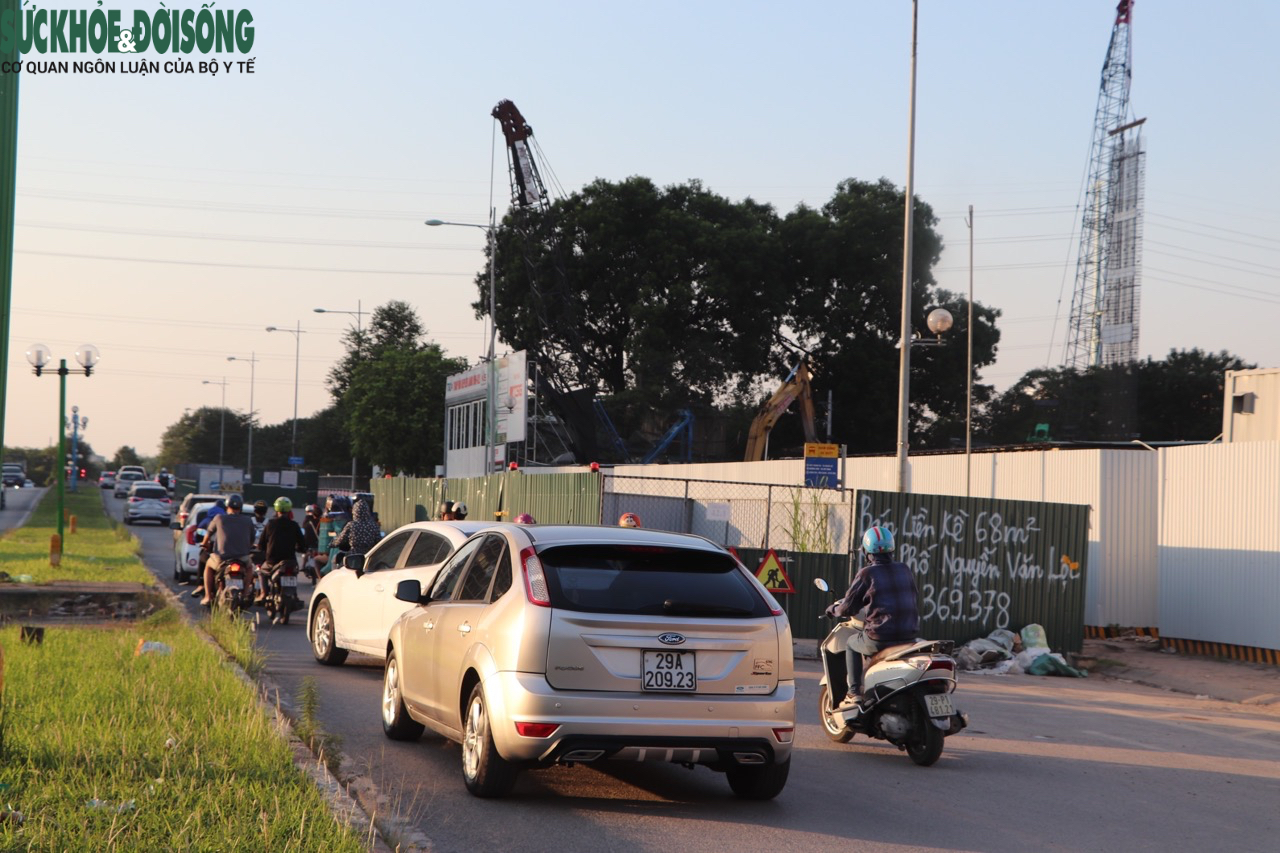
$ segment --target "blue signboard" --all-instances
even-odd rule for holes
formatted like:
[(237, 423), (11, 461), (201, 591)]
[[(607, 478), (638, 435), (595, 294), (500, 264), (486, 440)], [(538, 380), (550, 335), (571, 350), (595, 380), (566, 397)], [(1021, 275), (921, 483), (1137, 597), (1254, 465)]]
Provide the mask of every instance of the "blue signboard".
[(304, 464), (304, 458), (299, 456), (292, 456), (288, 458), (288, 465), (293, 466), (300, 466)]
[(834, 488), (839, 487), (839, 446), (834, 444), (805, 443), (805, 487)]

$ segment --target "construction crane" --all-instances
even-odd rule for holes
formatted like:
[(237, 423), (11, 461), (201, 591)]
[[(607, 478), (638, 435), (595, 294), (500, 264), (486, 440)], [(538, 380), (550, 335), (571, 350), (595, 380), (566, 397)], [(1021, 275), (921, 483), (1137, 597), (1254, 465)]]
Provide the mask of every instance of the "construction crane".
[(1139, 291), (1145, 173), (1145, 151), (1140, 130), (1146, 119), (1133, 119), (1130, 113), (1129, 92), (1132, 70), (1131, 28), (1133, 0), (1120, 0), (1102, 73), (1091, 146), (1070, 319), (1064, 351), (1064, 366), (1080, 369), (1101, 365), (1130, 363), (1137, 359), (1139, 330)]
[(764, 459), (771, 430), (793, 402), (799, 401), (801, 418), (806, 442), (818, 442), (815, 424), (815, 412), (812, 398), (811, 379), (807, 359), (802, 358), (790, 372), (778, 389), (761, 407), (749, 429), (745, 457), (745, 461), (760, 461)]

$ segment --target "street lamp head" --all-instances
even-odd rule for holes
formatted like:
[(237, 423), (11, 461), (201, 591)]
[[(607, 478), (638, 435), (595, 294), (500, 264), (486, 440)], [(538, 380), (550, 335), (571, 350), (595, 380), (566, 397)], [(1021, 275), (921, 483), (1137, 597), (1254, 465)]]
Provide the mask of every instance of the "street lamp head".
[(435, 227), (436, 226), (440, 226), (446, 224), (444, 221), (437, 219), (429, 219), (425, 221), (426, 225)]
[(26, 352), (26, 357), (29, 362), (34, 368), (37, 375), (50, 363), (51, 357), (51, 352), (48, 347), (42, 344), (33, 344)]
[(91, 344), (84, 344), (79, 347), (75, 353), (75, 359), (84, 369), (86, 376), (91, 375), (92, 370), (100, 360), (100, 353), (97, 347)]
[(273, 332), (278, 330), (278, 328), (274, 326), (270, 326), (266, 327), (266, 332)]
[(928, 314), (926, 321), (929, 329), (934, 335), (939, 336), (951, 329), (953, 325), (953, 316), (946, 308), (936, 308)]
[(326, 309), (322, 308), (314, 308), (313, 311), (315, 313), (326, 313)]

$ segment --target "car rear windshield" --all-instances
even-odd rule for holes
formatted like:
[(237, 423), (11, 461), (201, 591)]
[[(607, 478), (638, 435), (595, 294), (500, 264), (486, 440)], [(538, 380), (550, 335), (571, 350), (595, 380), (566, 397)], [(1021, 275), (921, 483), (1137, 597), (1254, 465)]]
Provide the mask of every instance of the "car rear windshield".
[(133, 492), (134, 496), (149, 499), (158, 499), (167, 497), (167, 491), (162, 487), (158, 486), (156, 487), (135, 488)]
[(548, 548), (538, 553), (548, 578), (552, 607), (581, 612), (731, 618), (754, 618), (770, 616), (770, 609), (730, 555), (695, 549), (647, 546), (577, 545)]

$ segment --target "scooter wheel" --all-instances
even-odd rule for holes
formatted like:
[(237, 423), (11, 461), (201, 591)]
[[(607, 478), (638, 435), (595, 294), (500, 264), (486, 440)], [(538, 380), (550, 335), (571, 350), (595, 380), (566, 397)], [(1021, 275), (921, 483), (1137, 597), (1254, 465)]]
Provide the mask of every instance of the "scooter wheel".
[(922, 731), (906, 744), (906, 751), (913, 762), (920, 766), (929, 766), (935, 763), (942, 754), (944, 735), (929, 719), (925, 717)]
[(854, 731), (846, 725), (840, 717), (832, 714), (827, 710), (831, 707), (829, 687), (822, 684), (819, 695), (819, 716), (824, 733), (832, 740), (838, 743), (847, 743), (854, 735)]

